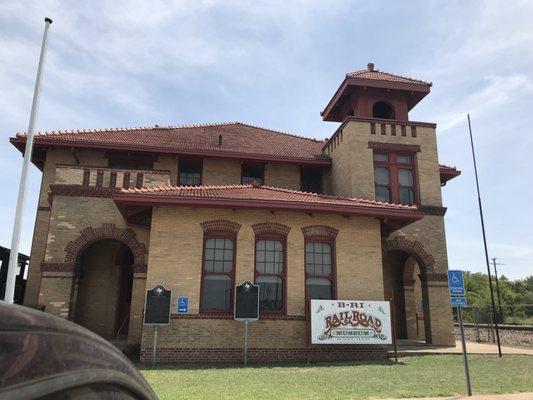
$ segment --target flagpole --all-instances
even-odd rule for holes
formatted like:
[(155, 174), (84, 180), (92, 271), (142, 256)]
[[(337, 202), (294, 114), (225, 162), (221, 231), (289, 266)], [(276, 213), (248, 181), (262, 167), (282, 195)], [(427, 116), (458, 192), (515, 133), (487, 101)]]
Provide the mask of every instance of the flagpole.
[(491, 272), (487, 245), (484, 221), (481, 199), (480, 194), (476, 160), (475, 155), (473, 139), (470, 119), (470, 115), (467, 114), (470, 139), (473, 160), (476, 184), (477, 191), (478, 197), (478, 203), (481, 223), (484, 247), (486, 263), (488, 275), (491, 298), (492, 307), (492, 311), (494, 316), (497, 341), (499, 357), (502, 357), (501, 347), (500, 340), (498, 324), (498, 315), (496, 311), (495, 300), (493, 290)]
[(9, 303), (13, 303), (14, 297), (16, 278), (16, 271), (18, 264), (18, 256), (25, 201), (27, 190), (27, 181), (32, 152), (35, 126), (37, 118), (41, 85), (42, 75), (45, 59), (47, 44), (48, 31), (52, 20), (46, 16), (45, 21), (45, 26), (35, 85), (30, 117), (25, 148), (23, 164), (20, 180), (18, 198), (15, 216), (8, 268), (5, 296), (4, 300)]

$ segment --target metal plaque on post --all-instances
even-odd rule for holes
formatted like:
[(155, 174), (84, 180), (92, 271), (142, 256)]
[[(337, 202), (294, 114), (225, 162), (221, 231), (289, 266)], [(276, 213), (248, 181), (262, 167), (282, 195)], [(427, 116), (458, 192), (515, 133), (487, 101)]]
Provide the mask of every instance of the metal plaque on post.
[(259, 318), (259, 286), (255, 285), (248, 281), (244, 281), (241, 285), (236, 286), (235, 291), (234, 319), (238, 321), (257, 321)]
[(249, 281), (246, 281), (235, 287), (234, 318), (235, 320), (244, 322), (244, 366), (247, 367), (248, 330), (248, 323), (251, 321), (257, 321), (259, 318), (259, 286), (255, 285)]
[(144, 325), (153, 325), (154, 327), (153, 347), (152, 354), (152, 365), (155, 365), (157, 348), (157, 339), (159, 327), (161, 325), (170, 325), (171, 299), (171, 291), (165, 289), (165, 288), (162, 284), (158, 284), (153, 289), (147, 290), (145, 304), (144, 321)]

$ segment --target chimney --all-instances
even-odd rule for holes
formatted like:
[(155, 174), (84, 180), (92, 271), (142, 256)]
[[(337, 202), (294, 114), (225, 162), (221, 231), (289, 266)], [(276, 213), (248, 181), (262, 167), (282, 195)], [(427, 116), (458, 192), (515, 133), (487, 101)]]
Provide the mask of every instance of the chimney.
[(370, 71), (374, 71), (374, 63), (370, 62), (367, 65), (368, 70)]
[(222, 145), (222, 136), (223, 135), (219, 134), (219, 141), (218, 146), (221, 147)]

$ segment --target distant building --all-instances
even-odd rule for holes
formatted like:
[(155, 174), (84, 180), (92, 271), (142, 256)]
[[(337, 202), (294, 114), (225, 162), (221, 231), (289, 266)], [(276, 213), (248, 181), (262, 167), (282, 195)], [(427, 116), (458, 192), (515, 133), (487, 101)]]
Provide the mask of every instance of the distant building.
[[(14, 298), (14, 303), (19, 304), (23, 304), (24, 296), (26, 280), (25, 276), (26, 270), (30, 257), (19, 252), (18, 259), (18, 264), (16, 274), (16, 278)], [(4, 300), (6, 287), (8, 268), (9, 265), (10, 249), (0, 246), (0, 300)]]
[[(316, 140), (238, 122), (182, 126), (158, 126), (40, 133), (36, 138), (33, 161), (43, 173), (25, 301), (28, 306), (43, 306), (47, 312), (68, 318), (107, 338), (120, 336), (141, 350), (141, 360), (150, 360), (153, 329), (142, 325), (145, 291), (160, 283), (173, 292), (171, 325), (160, 330), (158, 361), (226, 361), (240, 359), (242, 352), (242, 325), (232, 320), (234, 285), (250, 279), (261, 287), (261, 320), (250, 325), (250, 358), (265, 360), (383, 357), (384, 347), (307, 348), (306, 298), (382, 300), (395, 295), (397, 336), (441, 345), (454, 343), (452, 316), (447, 287), (447, 260), (441, 187), (461, 172), (438, 163), (435, 123), (409, 121), (409, 111), (430, 92), (431, 83), (378, 71), (370, 63), (367, 69), (348, 74), (322, 113), (323, 120), (341, 123), (328, 140)], [(176, 314), (176, 297), (189, 297), (188, 315)], [(27, 136), (19, 134), (10, 141), (23, 152)]]

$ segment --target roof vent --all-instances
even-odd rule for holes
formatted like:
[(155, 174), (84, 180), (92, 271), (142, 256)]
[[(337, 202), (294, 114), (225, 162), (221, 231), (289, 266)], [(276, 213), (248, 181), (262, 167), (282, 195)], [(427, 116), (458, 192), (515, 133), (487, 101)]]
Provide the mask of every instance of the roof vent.
[(154, 129), (159, 130), (168, 130), (169, 128), (169, 126), (161, 125), (161, 126), (157, 124), (155, 124), (154, 127)]
[(370, 71), (374, 71), (374, 63), (370, 62), (367, 65), (368, 70)]

